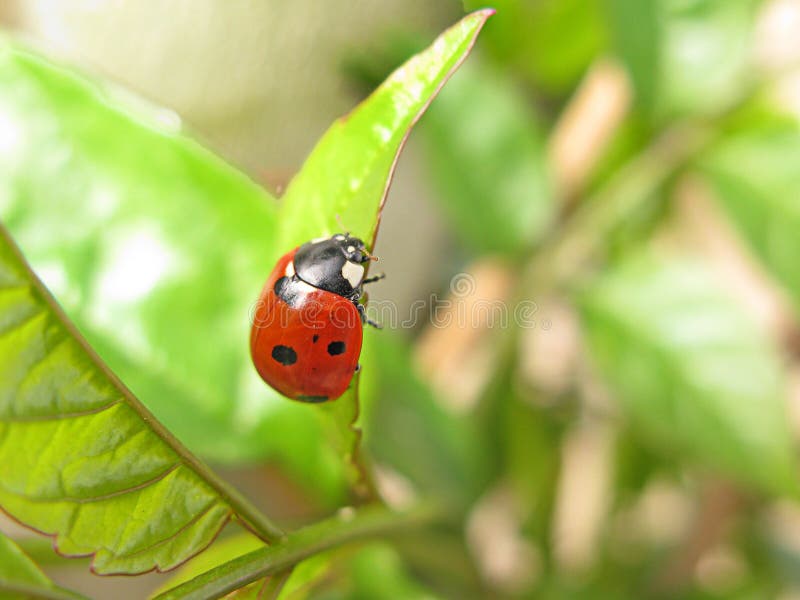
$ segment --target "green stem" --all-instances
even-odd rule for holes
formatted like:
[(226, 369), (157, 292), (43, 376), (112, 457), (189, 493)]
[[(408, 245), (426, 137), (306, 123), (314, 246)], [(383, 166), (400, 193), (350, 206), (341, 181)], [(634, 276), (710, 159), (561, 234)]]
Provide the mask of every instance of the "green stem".
[(354, 377), (353, 389), (337, 400), (320, 405), (316, 413), (321, 418), (322, 424), (330, 433), (330, 437), (338, 454), (345, 457), (346, 474), (355, 505), (365, 505), (381, 502), (380, 496), (377, 491), (375, 484), (362, 452), (362, 431), (357, 424), (360, 414), (360, 404), (359, 393), (360, 379), (358, 374)]
[(0, 237), (4, 238), (27, 272), (30, 280), (42, 299), (71, 336), (77, 341), (97, 369), (105, 375), (123, 396), (126, 402), (150, 428), (158, 436), (192, 469), (212, 487), (249, 529), (267, 543), (273, 543), (284, 537), (284, 532), (193, 454), (170, 432), (153, 415), (133, 394), (94, 350), (66, 314), (51, 293), (36, 275), (6, 228), (0, 223)]
[(189, 599), (211, 599), (218, 598), (260, 579), (286, 570), (309, 557), (345, 543), (403, 531), (426, 524), (442, 515), (442, 511), (426, 507), (404, 513), (397, 513), (380, 506), (371, 506), (348, 513), (342, 512), (337, 516), (289, 534), (283, 542), (254, 551), (217, 567), (157, 596), (154, 600)]

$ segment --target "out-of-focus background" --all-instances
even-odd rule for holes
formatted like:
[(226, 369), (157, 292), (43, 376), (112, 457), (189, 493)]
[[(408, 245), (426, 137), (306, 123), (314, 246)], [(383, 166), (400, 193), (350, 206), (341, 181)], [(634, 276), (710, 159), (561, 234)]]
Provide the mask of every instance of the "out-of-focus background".
[[(796, 462), (800, 424), (800, 0), (499, 0), (475, 51), (418, 124), (400, 160), (375, 249), (388, 278), (369, 291), (375, 307), (394, 302), (387, 330), (367, 339), (363, 386), (371, 417), (365, 426), (383, 496), (398, 507), (427, 492), (457, 495), (469, 505), (462, 536), (442, 538), (440, 557), (413, 547), (369, 546), (343, 573), (324, 580), (331, 597), (575, 597), (800, 598), (800, 511)], [(174, 112), (195, 138), (278, 195), (323, 132), (403, 61), (479, 1), (353, 0), (349, 2), (5, 0), (0, 5), (0, 25), (55, 60), (117, 83)], [(343, 497), (330, 467), (294, 464), (278, 453), (211, 451), (205, 456), (277, 518), (302, 523), (333, 510)], [(125, 581), (85, 576), (85, 562), (44, 564), (56, 581), (98, 597), (140, 597), (170, 577), (152, 575)], [(388, 587), (366, 591), (369, 577), (384, 577)], [(423, 423), (447, 441), (419, 438)], [(441, 444), (454, 462), (432, 458)]]

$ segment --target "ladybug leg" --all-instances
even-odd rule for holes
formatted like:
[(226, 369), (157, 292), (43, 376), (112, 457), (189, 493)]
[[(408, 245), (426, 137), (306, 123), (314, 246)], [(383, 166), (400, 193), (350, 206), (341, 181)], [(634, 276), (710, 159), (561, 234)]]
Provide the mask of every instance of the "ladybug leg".
[(369, 319), (366, 314), (366, 310), (363, 304), (357, 303), (356, 302), (356, 306), (361, 317), (362, 323), (369, 325), (377, 329), (383, 329), (382, 325), (379, 324)]
[(376, 282), (385, 278), (386, 274), (385, 273), (381, 273), (381, 274), (371, 277), (365, 279), (361, 282), (362, 284), (363, 285), (371, 283)]

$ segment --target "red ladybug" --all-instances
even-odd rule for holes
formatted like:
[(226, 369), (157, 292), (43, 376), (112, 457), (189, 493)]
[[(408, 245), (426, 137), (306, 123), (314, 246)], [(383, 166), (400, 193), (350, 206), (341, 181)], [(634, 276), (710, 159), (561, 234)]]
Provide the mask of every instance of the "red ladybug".
[(336, 234), (331, 237), (311, 241), (287, 253), (279, 260), (267, 281), (259, 299), (250, 338), (251, 356), (258, 373), (266, 383), (287, 397), (307, 402), (321, 402), (339, 397), (344, 393), (357, 369), (362, 343), (362, 323), (378, 326), (366, 318), (363, 305), (359, 303), (365, 284), (381, 279), (383, 275), (365, 279), (365, 263), (372, 259), (361, 240), (346, 234)]

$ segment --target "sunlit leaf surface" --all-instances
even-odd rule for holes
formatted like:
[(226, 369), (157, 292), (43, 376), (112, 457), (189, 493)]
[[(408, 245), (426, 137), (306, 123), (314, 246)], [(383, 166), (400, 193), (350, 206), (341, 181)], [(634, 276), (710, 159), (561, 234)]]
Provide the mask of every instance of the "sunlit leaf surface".
[(639, 259), (608, 274), (591, 286), (583, 297), (583, 316), (592, 359), (619, 399), (631, 419), (667, 453), (680, 452), (770, 493), (795, 493), (798, 489), (794, 454), (786, 420), (784, 400), (784, 383), (775, 351), (739, 306), (714, 283), (713, 275), (696, 264)]
[(135, 573), (172, 568), (207, 546), (233, 513), (230, 507), (175, 449), (161, 437), (147, 413), (105, 368), (59, 315), (50, 297), (23, 262), (4, 230), (0, 230), (0, 435), (0, 506), (16, 519), (55, 538), (56, 549), (66, 555), (94, 555), (92, 566), (97, 573)]
[(413, 57), (388, 77), (386, 81), (352, 112), (335, 123), (322, 138), (287, 189), (279, 217), (281, 221), (280, 247), (287, 249), (321, 235), (327, 235), (345, 229), (370, 244), (377, 230), (382, 205), (397, 156), (411, 128), (444, 83), (467, 56), (481, 28), (494, 11), (482, 10), (471, 14), (443, 33), (430, 47)]
[(340, 499), (343, 479), (336, 455), (326, 445), (316, 421), (305, 406), (282, 399), (260, 380), (251, 365), (248, 346), (251, 307), (275, 261), (276, 202), (262, 189), (181, 134), (176, 114), (149, 106), (117, 89), (91, 83), (30, 53), (0, 40), (0, 215), (39, 274), (97, 352), (161, 421), (195, 452), (221, 462), (269, 458), (277, 460), (323, 501)]

